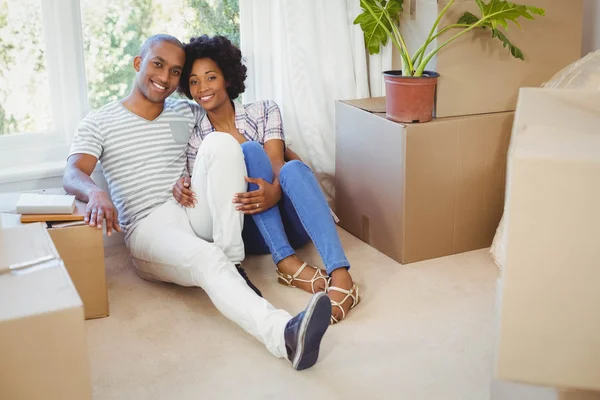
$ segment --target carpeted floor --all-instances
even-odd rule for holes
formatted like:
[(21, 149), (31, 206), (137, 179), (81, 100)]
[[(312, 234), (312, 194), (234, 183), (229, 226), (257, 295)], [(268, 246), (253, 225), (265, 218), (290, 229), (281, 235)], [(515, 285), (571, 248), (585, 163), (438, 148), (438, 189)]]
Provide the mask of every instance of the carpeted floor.
[[(344, 231), (339, 231), (352, 267), (352, 272), (362, 291), (363, 301), (344, 322), (329, 329), (324, 339), (319, 362), (310, 370), (295, 372), (287, 360), (274, 359), (261, 344), (218, 313), (202, 290), (144, 281), (138, 277), (123, 246), (107, 248), (106, 266), (109, 285), (110, 317), (87, 321), (95, 400), (137, 399), (141, 400), (164, 399), (368, 399), (449, 400), (488, 399), (492, 372), (493, 328), (496, 281), (498, 274), (487, 249), (404, 266), (400, 265)], [(253, 281), (273, 304), (294, 314), (302, 310), (310, 297), (307, 293), (277, 284), (270, 256), (249, 257), (243, 264)], [(299, 252), (308, 261), (322, 266), (315, 248), (311, 245)]]

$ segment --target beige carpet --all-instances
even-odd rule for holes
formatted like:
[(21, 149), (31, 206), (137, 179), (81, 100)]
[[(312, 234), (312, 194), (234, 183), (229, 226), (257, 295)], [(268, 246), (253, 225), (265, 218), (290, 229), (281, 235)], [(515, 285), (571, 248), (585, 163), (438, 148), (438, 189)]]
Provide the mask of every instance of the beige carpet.
[[(310, 370), (295, 372), (287, 360), (274, 359), (258, 342), (219, 314), (201, 289), (146, 282), (137, 277), (124, 246), (107, 248), (107, 271), (111, 317), (87, 322), (95, 400), (140, 399), (363, 399), (451, 400), (488, 399), (492, 369), (493, 315), (497, 269), (491, 259), (487, 249), (420, 263), (402, 266), (345, 232), (340, 231), (354, 275), (362, 291), (363, 301), (343, 323), (330, 328), (324, 339), (318, 364)], [(302, 310), (311, 295), (277, 284), (270, 256), (249, 257), (244, 264), (251, 278), (274, 305), (294, 313)], [(299, 253), (309, 261), (322, 265), (312, 244)]]

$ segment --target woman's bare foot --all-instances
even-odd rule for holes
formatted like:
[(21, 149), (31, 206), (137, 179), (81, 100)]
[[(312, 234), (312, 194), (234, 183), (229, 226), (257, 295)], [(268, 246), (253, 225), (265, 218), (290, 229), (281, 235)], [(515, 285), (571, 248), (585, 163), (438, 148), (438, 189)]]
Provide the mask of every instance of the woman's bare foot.
[(297, 277), (292, 280), (292, 276), (302, 267), (303, 263), (295, 254), (282, 260), (276, 265), (279, 272), (286, 276), (286, 281), (291, 283), (291, 285), (310, 293), (315, 293), (323, 291), (327, 288), (327, 281), (328, 277), (324, 274), (320, 274), (314, 266), (307, 265)]
[[(349, 296), (345, 293), (335, 290), (329, 290), (328, 295), (331, 300), (339, 303), (341, 302), (340, 306), (332, 306), (332, 315), (338, 323), (347, 315), (353, 305), (354, 301), (353, 297)], [(353, 292), (354, 283), (350, 274), (349, 273), (347, 268), (337, 268), (331, 274), (330, 287), (335, 287), (351, 292), (356, 298), (356, 304), (359, 300), (357, 290)]]

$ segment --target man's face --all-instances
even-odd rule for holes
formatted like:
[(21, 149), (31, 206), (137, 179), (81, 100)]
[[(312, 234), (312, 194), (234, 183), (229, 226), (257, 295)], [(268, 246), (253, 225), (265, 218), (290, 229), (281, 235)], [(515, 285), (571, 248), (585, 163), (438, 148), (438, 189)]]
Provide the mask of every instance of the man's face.
[(134, 67), (137, 72), (136, 81), (136, 85), (143, 95), (152, 102), (157, 103), (161, 103), (175, 91), (179, 83), (181, 73), (185, 60), (185, 52), (179, 47), (167, 42), (160, 42), (153, 45), (143, 59), (138, 55), (134, 60)]

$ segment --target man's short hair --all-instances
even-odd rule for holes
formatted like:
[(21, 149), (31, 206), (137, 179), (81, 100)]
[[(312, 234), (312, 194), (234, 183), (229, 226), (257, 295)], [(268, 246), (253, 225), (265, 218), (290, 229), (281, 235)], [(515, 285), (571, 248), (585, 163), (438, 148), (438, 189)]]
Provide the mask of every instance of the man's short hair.
[(141, 47), (139, 56), (140, 55), (143, 60), (154, 45), (162, 42), (166, 42), (175, 45), (184, 50), (184, 46), (178, 39), (173, 36), (166, 34), (158, 34), (151, 36), (145, 41)]

